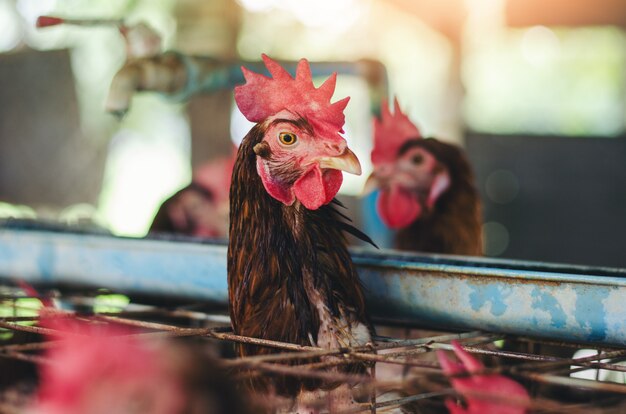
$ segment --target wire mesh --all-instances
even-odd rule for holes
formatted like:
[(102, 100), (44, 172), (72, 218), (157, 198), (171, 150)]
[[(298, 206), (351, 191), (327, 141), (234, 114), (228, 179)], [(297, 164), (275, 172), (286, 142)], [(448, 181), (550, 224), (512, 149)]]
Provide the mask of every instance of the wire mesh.
[[(239, 382), (255, 376), (277, 375), (300, 379), (306, 378), (345, 383), (355, 387), (359, 403), (344, 412), (386, 412), (400, 407), (409, 412), (445, 412), (444, 399), (462, 400), (439, 365), (434, 350), (452, 350), (451, 341), (455, 340), (484, 364), (485, 368), (467, 375), (501, 374), (515, 379), (528, 390), (532, 400), (516, 402), (512, 396), (506, 403), (523, 405), (529, 412), (610, 413), (626, 411), (626, 364), (626, 347), (600, 347), (587, 344), (561, 342), (482, 331), (451, 332), (418, 330), (413, 327), (391, 326), (384, 321), (377, 321), (377, 334), (374, 343), (367, 346), (326, 349), (235, 335), (231, 330), (226, 309), (204, 303), (179, 302), (173, 303), (148, 298), (133, 298), (118, 308), (97, 306), (102, 290), (40, 289), (38, 298), (45, 303), (51, 299), (56, 302), (59, 313), (73, 315), (91, 323), (129, 326), (137, 330), (135, 334), (147, 339), (179, 338), (176, 340), (198, 342), (217, 351), (223, 371)], [(36, 365), (51, 363), (44, 351), (58, 345), (56, 341), (47, 339), (54, 329), (40, 326), (38, 312), (32, 308), (33, 298), (18, 287), (5, 284), (0, 290), (0, 365), (19, 361), (19, 370), (0, 369), (7, 376), (0, 401), (0, 413), (16, 413), (25, 404), (36, 389)], [(270, 410), (286, 409), (291, 402), (275, 395), (252, 395), (248, 396), (253, 403)], [(232, 346), (235, 342), (273, 348), (276, 353), (236, 358)], [(372, 363), (372, 375), (349, 374), (335, 368), (355, 361)], [(497, 402), (502, 396), (476, 391), (474, 397)], [(573, 354), (578, 350), (594, 348), (593, 355), (574, 358)], [(20, 389), (18, 385), (28, 378), (33, 386)], [(324, 400), (316, 402), (324, 413)]]

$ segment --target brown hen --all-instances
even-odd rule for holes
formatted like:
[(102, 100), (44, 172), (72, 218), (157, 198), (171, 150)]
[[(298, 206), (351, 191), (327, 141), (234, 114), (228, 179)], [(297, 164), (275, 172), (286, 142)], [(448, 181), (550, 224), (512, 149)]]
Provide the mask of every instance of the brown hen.
[(382, 118), (374, 121), (375, 141), (371, 156), (375, 172), (368, 178), (367, 189), (378, 189), (377, 210), (382, 220), (388, 227), (397, 230), (394, 247), (403, 250), (464, 255), (482, 255), (481, 214), (481, 204), (471, 167), (462, 149), (454, 145), (431, 138), (422, 138), (420, 132), (401, 110), (396, 99), (394, 115), (390, 113), (385, 102), (382, 106)]
[[(274, 61), (263, 55), (272, 79), (244, 70), (247, 83), (234, 91), (237, 104), (247, 118), (257, 123), (241, 142), (234, 168), (230, 196), (230, 234), (228, 252), (228, 274), (230, 313), (233, 329), (236, 334), (303, 345), (334, 348), (367, 344), (371, 339), (372, 329), (366, 314), (362, 288), (347, 248), (343, 230), (366, 240), (370, 239), (344, 221), (344, 216), (336, 208), (341, 205), (333, 199), (341, 184), (342, 170), (360, 174), (360, 164), (339, 133), (344, 122), (343, 110), (348, 100), (330, 103), (335, 81), (334, 75), (316, 90), (313, 86), (309, 66), (305, 59), (299, 62), (295, 80)], [(321, 388), (332, 389), (339, 385), (282, 377), (256, 379), (252, 385), (257, 391), (270, 392), (297, 398), (298, 406), (302, 409), (303, 391)], [(351, 402), (349, 393), (335, 391), (328, 392), (328, 408), (332, 411)], [(238, 350), (240, 356), (274, 353), (276, 349), (241, 344)], [(341, 369), (351, 372), (366, 372), (365, 364), (353, 364)]]

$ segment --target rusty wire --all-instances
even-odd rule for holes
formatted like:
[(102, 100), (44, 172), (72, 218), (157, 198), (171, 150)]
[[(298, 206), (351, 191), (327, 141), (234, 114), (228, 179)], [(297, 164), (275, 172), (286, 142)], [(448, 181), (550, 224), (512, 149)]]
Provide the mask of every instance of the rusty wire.
[[(387, 409), (425, 401), (441, 401), (445, 398), (458, 398), (432, 354), (436, 350), (452, 350), (450, 341), (456, 340), (463, 344), (465, 350), (485, 361), (486, 368), (470, 375), (504, 374), (517, 379), (533, 390), (530, 404), (524, 403), (531, 412), (604, 413), (615, 407), (615, 401), (626, 400), (626, 385), (622, 383), (574, 378), (569, 374), (591, 369), (609, 371), (626, 376), (626, 366), (618, 364), (626, 359), (626, 346), (621, 348), (603, 346), (594, 356), (575, 358), (522, 351), (530, 341), (537, 347), (558, 345), (573, 350), (593, 347), (587, 345), (504, 335), (500, 333), (476, 331), (454, 333), (444, 332), (432, 336), (419, 338), (399, 338), (377, 337), (373, 345), (338, 349), (325, 349), (237, 335), (231, 332), (224, 312), (189, 310), (189, 306), (163, 307), (133, 303), (118, 312), (90, 312), (78, 315), (93, 323), (126, 325), (140, 330), (135, 334), (147, 339), (160, 338), (195, 338), (212, 341), (247, 344), (273, 348), (276, 353), (236, 358), (224, 358), (221, 365), (239, 379), (271, 374), (302, 378), (311, 378), (357, 385), (363, 397), (374, 396), (345, 412), (383, 412)], [(37, 326), (38, 317), (19, 315), (18, 299), (27, 297), (18, 289), (4, 288), (0, 300), (0, 305), (14, 307), (13, 315), (0, 317), (0, 332), (21, 332), (38, 336), (47, 335), (55, 338), (44, 341), (11, 344), (0, 342), (0, 359), (13, 359), (35, 364), (52, 363), (40, 352), (55, 346), (64, 339), (53, 329)], [(404, 367), (404, 375), (392, 379), (346, 373), (332, 368), (356, 361), (387, 364)], [(57, 296), (67, 304), (80, 303), (83, 308), (93, 304), (94, 292), (88, 292), (82, 297), (74, 292), (69, 297)], [(567, 396), (581, 392), (595, 393), (593, 401), (581, 402)], [(391, 390), (402, 390), (401, 394), (395, 398), (376, 398), (375, 396)], [(493, 344), (504, 339), (509, 344), (520, 346), (513, 350), (501, 349)], [(0, 412), (15, 412), (9, 403), (0, 399)], [(286, 404), (283, 399), (264, 399), (277, 407)], [(497, 400), (498, 396), (478, 395), (479, 398)], [(69, 311), (58, 311), (59, 314), (77, 315)], [(561, 390), (555, 397), (554, 388)], [(551, 392), (543, 392), (546, 386)]]

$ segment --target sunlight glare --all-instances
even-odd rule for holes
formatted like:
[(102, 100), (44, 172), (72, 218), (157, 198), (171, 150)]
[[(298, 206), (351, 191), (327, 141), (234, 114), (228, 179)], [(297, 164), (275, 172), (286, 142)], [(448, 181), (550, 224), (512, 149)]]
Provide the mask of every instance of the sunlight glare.
[(23, 34), (19, 22), (18, 16), (8, 2), (0, 2), (0, 26), (3, 32), (0, 38), (0, 52), (8, 51), (16, 47), (21, 41)]
[(522, 37), (521, 44), (521, 49), (524, 59), (532, 65), (536, 67), (545, 66), (555, 60), (560, 52), (560, 41), (554, 32), (548, 28), (543, 26), (536, 26), (527, 30)]

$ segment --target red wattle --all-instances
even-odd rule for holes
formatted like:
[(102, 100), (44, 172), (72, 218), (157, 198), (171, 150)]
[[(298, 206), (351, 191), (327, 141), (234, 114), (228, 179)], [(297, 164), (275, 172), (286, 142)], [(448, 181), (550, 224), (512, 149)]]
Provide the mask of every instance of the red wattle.
[(342, 183), (343, 176), (340, 170), (325, 170), (322, 172), (319, 166), (315, 166), (296, 181), (293, 186), (293, 191), (297, 199), (308, 209), (315, 210), (328, 203), (332, 200), (338, 191)]
[(342, 184), (343, 180), (343, 174), (340, 170), (327, 169), (323, 171), (323, 183), (325, 190), (326, 194), (326, 198), (324, 204), (327, 204), (331, 202), (338, 192)]
[(261, 158), (257, 158), (257, 172), (261, 179), (263, 185), (266, 190), (272, 197), (286, 205), (291, 205), (295, 200), (293, 192), (286, 186), (284, 184), (273, 181), (265, 163)]
[(418, 218), (422, 211), (422, 208), (416, 197), (410, 192), (398, 186), (393, 186), (388, 190), (384, 190), (379, 193), (377, 200), (377, 210), (383, 222), (389, 227), (393, 229), (398, 229), (406, 227)]

